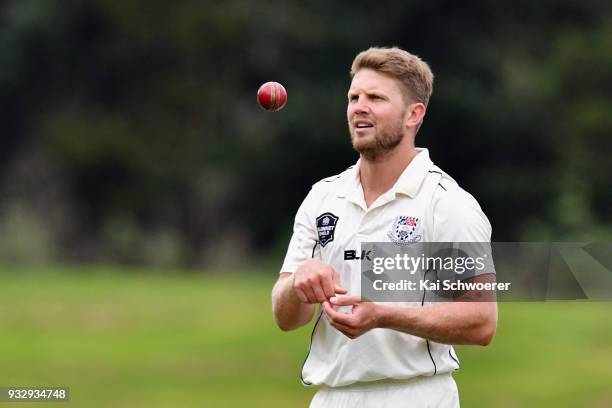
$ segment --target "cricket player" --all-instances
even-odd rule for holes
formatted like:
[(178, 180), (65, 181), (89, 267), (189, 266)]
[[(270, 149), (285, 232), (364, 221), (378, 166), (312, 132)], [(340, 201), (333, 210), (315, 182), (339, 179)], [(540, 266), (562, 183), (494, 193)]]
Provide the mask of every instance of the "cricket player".
[[(362, 242), (394, 242), (401, 246), (416, 242), (490, 242), (491, 226), (475, 199), (432, 162), (427, 149), (415, 147), (415, 136), (423, 121), (433, 86), (433, 75), (428, 65), (418, 57), (398, 48), (371, 48), (356, 55), (351, 70), (352, 81), (347, 96), (347, 121), (352, 144), (360, 156), (358, 162), (342, 173), (322, 180), (314, 185), (297, 212), (293, 233), (279, 278), (272, 291), (273, 313), (279, 328), (285, 332), (307, 324), (316, 316), (310, 348), (302, 369), (301, 377), (303, 384), (321, 386), (311, 403), (310, 407), (459, 407), (458, 391), (451, 373), (459, 368), (459, 362), (451, 344), (489, 345), (496, 331), (497, 307), (495, 302), (462, 302), (405, 304), (362, 301), (359, 290), (360, 262), (348, 254), (359, 253)], [(494, 282), (492, 273), (482, 273), (471, 278), (477, 282)]]

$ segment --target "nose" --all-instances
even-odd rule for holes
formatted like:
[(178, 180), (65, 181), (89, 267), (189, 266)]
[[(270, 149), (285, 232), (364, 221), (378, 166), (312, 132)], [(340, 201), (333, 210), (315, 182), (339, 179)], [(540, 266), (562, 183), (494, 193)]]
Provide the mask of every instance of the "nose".
[(355, 100), (350, 103), (348, 108), (349, 112), (353, 114), (353, 115), (367, 113), (369, 112), (369, 107), (367, 103), (366, 99), (363, 95), (359, 95)]

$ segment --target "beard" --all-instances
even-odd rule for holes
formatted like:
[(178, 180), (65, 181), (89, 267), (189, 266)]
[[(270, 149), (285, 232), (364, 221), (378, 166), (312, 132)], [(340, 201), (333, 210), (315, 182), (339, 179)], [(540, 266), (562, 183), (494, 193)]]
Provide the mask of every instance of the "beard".
[(367, 160), (372, 161), (379, 161), (396, 148), (400, 144), (404, 137), (403, 128), (403, 117), (400, 117), (396, 122), (382, 128), (373, 135), (365, 137), (356, 135), (349, 125), (349, 130), (353, 147), (361, 155)]

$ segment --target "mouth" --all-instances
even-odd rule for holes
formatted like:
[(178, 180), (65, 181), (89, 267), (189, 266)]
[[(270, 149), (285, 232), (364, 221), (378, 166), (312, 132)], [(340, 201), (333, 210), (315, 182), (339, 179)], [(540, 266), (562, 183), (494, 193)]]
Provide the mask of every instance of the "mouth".
[(369, 129), (373, 128), (374, 126), (371, 121), (360, 119), (353, 121), (353, 127), (355, 131), (360, 133), (368, 130)]

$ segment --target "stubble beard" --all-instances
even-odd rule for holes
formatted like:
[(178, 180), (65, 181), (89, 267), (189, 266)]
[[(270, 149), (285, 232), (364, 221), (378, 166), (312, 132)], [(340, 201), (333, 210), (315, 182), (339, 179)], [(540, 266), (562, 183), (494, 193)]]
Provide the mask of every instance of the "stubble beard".
[(403, 118), (400, 117), (395, 123), (382, 129), (374, 135), (374, 139), (365, 141), (355, 134), (349, 126), (349, 131), (351, 136), (351, 140), (354, 148), (364, 159), (375, 162), (380, 161), (395, 149), (402, 141), (404, 136), (403, 129)]

